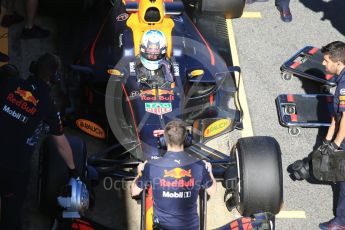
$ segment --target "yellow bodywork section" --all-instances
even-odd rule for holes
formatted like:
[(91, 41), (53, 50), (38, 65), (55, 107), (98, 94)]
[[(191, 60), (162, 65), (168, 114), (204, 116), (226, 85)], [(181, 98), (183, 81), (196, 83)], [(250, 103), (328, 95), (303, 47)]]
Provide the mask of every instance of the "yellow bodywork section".
[[(140, 51), (140, 45), (142, 37), (144, 32), (148, 30), (158, 30), (165, 34), (167, 41), (167, 56), (170, 57), (172, 48), (172, 37), (171, 35), (174, 24), (173, 20), (169, 16), (165, 16), (164, 11), (164, 0), (149, 1), (151, 0), (141, 0), (139, 3), (139, 8), (137, 12), (131, 14), (127, 21), (127, 26), (131, 28), (133, 33), (133, 40), (134, 44), (135, 56), (139, 55)], [(160, 20), (156, 22), (147, 22), (144, 17), (147, 10), (152, 7), (158, 9), (160, 16)]]

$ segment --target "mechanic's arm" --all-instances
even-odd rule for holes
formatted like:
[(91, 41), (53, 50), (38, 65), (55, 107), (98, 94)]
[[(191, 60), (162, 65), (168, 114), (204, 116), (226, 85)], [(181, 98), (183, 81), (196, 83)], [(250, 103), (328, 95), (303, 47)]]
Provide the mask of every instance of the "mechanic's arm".
[(205, 163), (206, 168), (210, 176), (212, 181), (212, 185), (210, 187), (206, 188), (206, 193), (207, 191), (208, 195), (212, 196), (216, 193), (217, 189), (217, 185), (216, 181), (212, 172), (212, 167), (211, 163), (204, 161)]
[(132, 197), (135, 196), (139, 195), (142, 191), (143, 189), (138, 186), (137, 183), (138, 179), (142, 176), (142, 172), (144, 169), (145, 165), (147, 161), (143, 162), (145, 163), (140, 163), (137, 168), (138, 175), (135, 178), (132, 182), (131, 185), (131, 195)]
[(335, 118), (336, 117), (332, 116), (331, 124), (329, 128), (328, 127), (328, 131), (325, 139), (329, 141), (331, 141), (333, 138), (335, 131), (336, 125)]
[(345, 112), (342, 112), (342, 117), (339, 124), (339, 129), (337, 133), (335, 140), (334, 138), (334, 143), (338, 146), (340, 146), (343, 141), (345, 137)]
[(54, 141), (57, 147), (58, 151), (66, 163), (69, 169), (73, 170), (74, 168), (75, 170), (75, 165), (74, 163), (72, 150), (68, 141), (65, 135), (63, 134), (61, 135), (52, 135)]

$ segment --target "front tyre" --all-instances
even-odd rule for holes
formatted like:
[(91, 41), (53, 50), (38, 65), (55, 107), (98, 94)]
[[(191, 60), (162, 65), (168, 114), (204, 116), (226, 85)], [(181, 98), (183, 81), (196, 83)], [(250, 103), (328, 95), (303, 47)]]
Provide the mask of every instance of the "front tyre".
[(236, 154), (238, 173), (238, 183), (237, 190), (235, 194), (237, 201), (237, 210), (244, 216), (249, 216), (261, 212), (269, 212), (276, 215), (279, 212), (283, 202), (283, 189), (282, 168), (281, 153), (279, 145), (273, 137), (261, 136), (259, 137), (254, 137), (240, 138), (237, 143), (232, 154)]

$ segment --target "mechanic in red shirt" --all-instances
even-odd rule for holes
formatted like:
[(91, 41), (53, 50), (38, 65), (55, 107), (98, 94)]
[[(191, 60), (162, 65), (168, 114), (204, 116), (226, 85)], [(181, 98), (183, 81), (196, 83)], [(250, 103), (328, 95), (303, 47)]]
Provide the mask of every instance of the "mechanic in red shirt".
[(156, 160), (152, 160), (139, 164), (138, 169), (138, 175), (132, 183), (131, 190), (132, 196), (138, 196), (148, 183), (152, 187), (153, 195), (153, 222), (161, 229), (182, 229), (199, 230), (199, 219), (197, 211), (197, 200), (200, 189), (205, 189), (209, 195), (213, 195), (216, 191), (216, 182), (213, 176), (211, 164), (205, 161), (195, 158), (184, 152), (184, 143), (187, 133), (184, 123), (180, 120), (173, 120), (167, 124), (164, 131), (164, 135), (167, 145), (167, 153), (161, 158)]
[(49, 125), (49, 132), (52, 136), (62, 157), (70, 170), (71, 175), (76, 175), (76, 172), (71, 148), (66, 138), (63, 133), (63, 129), (59, 114), (56, 110), (54, 103), (50, 95), (51, 88), (50, 87), (59, 67), (60, 62), (57, 56), (47, 53), (39, 58), (37, 62), (37, 70), (35, 75), (26, 80), (15, 77), (2, 79), (0, 82), (0, 121), (1, 133), (0, 144), (1, 148), (0, 155), (0, 184), (1, 206), (1, 215), (0, 230), (17, 230), (21, 229), (21, 210), (26, 194), (26, 188), (28, 184), (30, 163), (32, 154), (39, 139), (41, 132), (45, 130), (45, 124)]

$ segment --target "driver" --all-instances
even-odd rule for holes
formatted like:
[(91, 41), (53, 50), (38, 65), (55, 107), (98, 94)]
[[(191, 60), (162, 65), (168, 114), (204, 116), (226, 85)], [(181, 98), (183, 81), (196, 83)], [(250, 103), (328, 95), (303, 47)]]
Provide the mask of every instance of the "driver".
[(168, 122), (164, 130), (164, 135), (167, 145), (167, 152), (162, 158), (142, 163), (138, 165), (138, 175), (131, 184), (131, 192), (132, 196), (138, 196), (148, 183), (151, 185), (153, 193), (153, 221), (155, 226), (159, 229), (180, 229), (199, 230), (199, 220), (197, 210), (197, 200), (200, 189), (205, 189), (209, 195), (213, 195), (216, 191), (216, 182), (212, 173), (212, 168), (210, 163), (195, 158), (184, 152), (184, 143), (187, 132), (185, 125), (180, 119)]
[(157, 83), (159, 87), (163, 87), (167, 83), (171, 83), (174, 81), (173, 76), (171, 72), (171, 66), (170, 62), (166, 56), (167, 50), (167, 41), (165, 35), (161, 31), (155, 30), (147, 30), (143, 35), (140, 47), (140, 54), (137, 60), (137, 69), (136, 67), (138, 81), (143, 84), (148, 84)]

